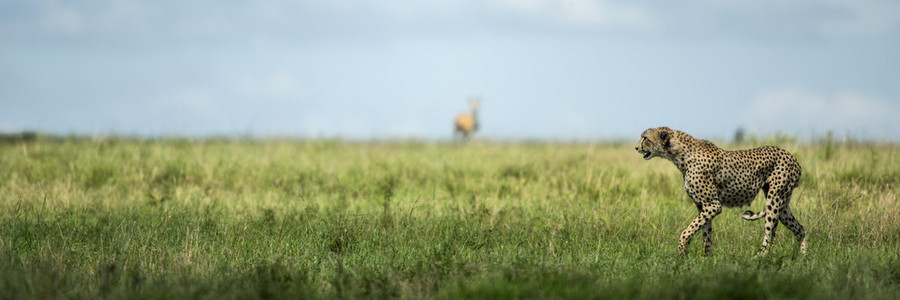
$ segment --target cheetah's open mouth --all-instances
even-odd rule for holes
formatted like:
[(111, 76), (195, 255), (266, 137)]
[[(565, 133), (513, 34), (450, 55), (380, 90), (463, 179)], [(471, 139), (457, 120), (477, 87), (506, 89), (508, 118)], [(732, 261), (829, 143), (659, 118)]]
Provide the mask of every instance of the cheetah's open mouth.
[(644, 152), (643, 158), (646, 160), (652, 159), (651, 158), (652, 153), (651, 152), (647, 152), (645, 154)]

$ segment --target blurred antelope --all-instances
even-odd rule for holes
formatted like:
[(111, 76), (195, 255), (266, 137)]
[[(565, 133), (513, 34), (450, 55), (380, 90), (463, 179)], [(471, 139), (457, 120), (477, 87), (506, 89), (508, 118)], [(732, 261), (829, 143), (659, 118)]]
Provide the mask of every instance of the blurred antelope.
[(476, 98), (470, 99), (471, 109), (471, 113), (462, 113), (458, 115), (455, 119), (454, 125), (455, 129), (454, 136), (457, 137), (461, 137), (465, 141), (469, 140), (470, 136), (473, 132), (477, 131), (479, 126), (478, 121), (477, 114), (480, 103), (480, 99)]

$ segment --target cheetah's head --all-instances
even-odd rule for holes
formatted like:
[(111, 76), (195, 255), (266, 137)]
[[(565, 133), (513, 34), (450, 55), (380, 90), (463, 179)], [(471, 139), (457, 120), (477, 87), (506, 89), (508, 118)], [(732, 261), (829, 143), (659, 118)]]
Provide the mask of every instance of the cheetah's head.
[(638, 144), (636, 145), (635, 150), (641, 154), (646, 161), (654, 157), (662, 157), (667, 158), (670, 154), (671, 142), (670, 140), (674, 132), (673, 130), (667, 127), (659, 127), (655, 128), (651, 128), (644, 131)]

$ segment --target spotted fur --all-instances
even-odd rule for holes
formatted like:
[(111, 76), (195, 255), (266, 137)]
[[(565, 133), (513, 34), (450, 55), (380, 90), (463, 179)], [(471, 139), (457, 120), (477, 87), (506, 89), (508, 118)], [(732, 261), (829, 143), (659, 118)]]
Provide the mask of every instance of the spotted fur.
[(683, 132), (664, 127), (658, 127), (645, 130), (635, 149), (647, 160), (657, 156), (672, 161), (683, 175), (685, 191), (697, 207), (699, 214), (683, 232), (679, 238), (678, 253), (683, 254), (693, 235), (700, 230), (705, 244), (705, 255), (712, 255), (711, 228), (711, 220), (722, 211), (722, 207), (749, 206), (761, 189), (764, 193), (766, 198), (765, 210), (755, 213), (746, 210), (741, 218), (751, 221), (765, 217), (765, 230), (760, 255), (766, 254), (773, 239), (776, 228), (779, 222), (789, 228), (797, 238), (801, 253), (805, 254), (807, 246), (805, 229), (792, 214), (789, 204), (793, 190), (798, 186), (801, 173), (801, 167), (794, 156), (785, 150), (771, 145), (752, 149), (732, 151), (724, 150), (708, 141), (695, 138)]

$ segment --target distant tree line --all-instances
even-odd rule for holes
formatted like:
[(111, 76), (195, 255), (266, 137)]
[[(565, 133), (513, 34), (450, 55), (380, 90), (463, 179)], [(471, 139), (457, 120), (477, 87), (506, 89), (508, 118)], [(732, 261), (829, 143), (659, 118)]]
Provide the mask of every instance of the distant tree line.
[(0, 144), (11, 144), (27, 142), (31, 142), (35, 141), (39, 137), (37, 133), (33, 131), (24, 131), (17, 133), (10, 133), (0, 132)]

